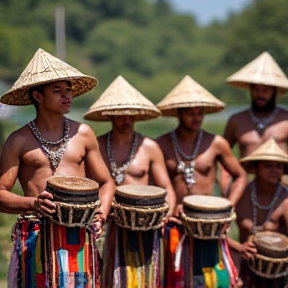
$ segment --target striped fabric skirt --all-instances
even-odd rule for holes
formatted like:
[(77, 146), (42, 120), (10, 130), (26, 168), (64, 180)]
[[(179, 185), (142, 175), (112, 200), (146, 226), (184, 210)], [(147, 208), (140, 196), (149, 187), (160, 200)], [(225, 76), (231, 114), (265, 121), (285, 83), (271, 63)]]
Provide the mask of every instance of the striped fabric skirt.
[(20, 218), (15, 225), (13, 236), (14, 244), (14, 249), (9, 267), (8, 278), (8, 288), (39, 288), (43, 287), (48, 288), (77, 288), (100, 288), (99, 257), (90, 232), (84, 228), (74, 227), (65, 227), (54, 223), (44, 218), (40, 220), (35, 218)]
[(184, 234), (183, 226), (169, 222), (165, 229), (165, 260), (166, 258), (165, 273), (165, 287), (170, 288), (228, 288), (236, 284), (237, 272), (232, 261), (227, 243), (225, 239), (217, 240), (204, 240), (196, 239)]
[(112, 220), (107, 231), (107, 233), (104, 248), (102, 278), (102, 287), (105, 288), (160, 288), (164, 287), (164, 250), (161, 229), (144, 231), (133, 231), (123, 228), (118, 227)]

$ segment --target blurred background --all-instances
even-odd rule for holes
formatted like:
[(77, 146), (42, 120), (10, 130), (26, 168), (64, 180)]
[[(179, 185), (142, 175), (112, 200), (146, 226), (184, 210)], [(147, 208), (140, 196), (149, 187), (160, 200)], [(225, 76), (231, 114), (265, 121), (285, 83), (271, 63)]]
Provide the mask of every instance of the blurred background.
[[(288, 44), (287, 40), (288, 30), (288, 7), (287, 0), (158, 0), (44, 0), (40, 1), (30, 0), (0, 0), (0, 94), (7, 92), (20, 75), (39, 47), (72, 65), (84, 73), (96, 77), (100, 83), (93, 91), (75, 99), (68, 117), (83, 122), (82, 115), (98, 98), (108, 85), (120, 74), (155, 104), (159, 102), (187, 73), (218, 98), (228, 105), (223, 112), (206, 116), (203, 127), (212, 133), (222, 134), (228, 117), (249, 105), (249, 95), (247, 91), (229, 87), (224, 81), (227, 77), (255, 58), (264, 51), (269, 51), (287, 75), (288, 69)], [(0, 147), (8, 134), (22, 126), (35, 117), (34, 107), (11, 107), (0, 105)], [(10, 239), (11, 227), (17, 216), (0, 214), (0, 288), (5, 287), (8, 261), (12, 250)], [(177, 124), (175, 119), (161, 118), (136, 124), (136, 131), (154, 138), (175, 128)], [(89, 122), (98, 136), (110, 129), (110, 124)], [(287, 98), (283, 97), (280, 101), (280, 106), (286, 106)], [(22, 194), (17, 183), (14, 188), (14, 192)], [(238, 155), (237, 148), (233, 152)]]

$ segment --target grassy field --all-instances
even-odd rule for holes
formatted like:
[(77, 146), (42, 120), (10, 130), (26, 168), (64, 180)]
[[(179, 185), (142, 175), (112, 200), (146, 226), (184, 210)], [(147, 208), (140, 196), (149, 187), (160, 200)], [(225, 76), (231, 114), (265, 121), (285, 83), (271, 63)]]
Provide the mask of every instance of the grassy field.
[[(0, 226), (1, 230), (0, 237), (0, 281), (0, 288), (5, 287), (5, 280), (7, 273), (8, 264), (12, 250), (12, 243), (10, 239), (11, 228), (17, 218), (17, 215), (0, 214)], [(174, 129), (177, 125), (176, 119), (172, 118), (167, 118), (161, 117), (161, 118), (145, 122), (136, 123), (135, 130), (140, 133), (148, 136), (154, 139), (163, 134)], [(6, 119), (1, 121), (0, 131), (2, 134), (2, 141), (5, 140), (8, 134), (22, 126), (34, 117), (35, 113), (31, 108), (26, 108), (15, 112), (9, 119), (11, 120)], [(222, 135), (224, 130), (224, 126), (227, 118), (231, 113), (225, 114), (220, 113), (206, 116), (202, 127), (209, 132)], [(103, 123), (87, 122), (95, 131), (96, 135), (100, 135), (107, 132), (112, 126), (108, 123)], [(75, 120), (82, 121), (83, 110), (74, 110), (74, 113), (70, 113), (69, 117)], [(233, 238), (237, 238), (238, 233), (236, 225), (232, 225), (230, 232)], [(16, 193), (21, 194), (21, 188), (17, 182), (13, 190)], [(219, 189), (215, 188), (215, 194), (219, 194)]]

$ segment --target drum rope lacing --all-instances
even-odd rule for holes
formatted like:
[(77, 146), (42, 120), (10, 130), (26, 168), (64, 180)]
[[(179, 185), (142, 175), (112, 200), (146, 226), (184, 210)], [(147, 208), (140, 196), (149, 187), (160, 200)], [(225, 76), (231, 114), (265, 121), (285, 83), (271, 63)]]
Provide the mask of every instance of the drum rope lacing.
[(258, 208), (262, 210), (269, 210), (266, 218), (264, 222), (268, 221), (272, 214), (274, 210), (274, 207), (280, 195), (282, 186), (279, 184), (272, 200), (269, 205), (265, 206), (264, 206), (259, 203), (258, 203), (256, 191), (257, 191), (257, 188), (255, 182), (254, 183), (253, 188), (251, 192), (251, 199), (253, 206), (253, 225), (252, 232), (254, 233), (262, 230), (261, 227), (263, 226), (257, 226), (257, 220), (258, 212)]
[(131, 161), (133, 158), (135, 156), (138, 144), (138, 140), (137, 133), (134, 132), (134, 140), (132, 146), (127, 162), (120, 167), (117, 167), (117, 165), (112, 154), (111, 147), (111, 130), (108, 134), (107, 139), (107, 154), (110, 162), (110, 166), (112, 171), (111, 175), (112, 175), (118, 185), (123, 183), (125, 179), (125, 174), (126, 174)]
[(257, 130), (260, 135), (263, 135), (264, 131), (268, 125), (270, 125), (275, 119), (277, 115), (278, 110), (277, 106), (273, 111), (268, 117), (264, 118), (260, 118), (256, 117), (254, 113), (253, 112), (252, 108), (249, 109), (249, 111), (251, 118), (253, 122), (256, 126)]
[[(60, 140), (56, 141), (49, 141), (43, 138), (43, 137), (41, 133), (33, 120), (28, 123), (28, 125), (30, 129), (34, 135), (41, 145), (48, 159), (49, 159), (52, 170), (55, 171), (57, 167), (58, 167), (63, 156), (67, 148), (68, 143), (69, 139), (70, 128), (68, 119), (64, 116), (64, 121), (63, 136)], [(61, 146), (55, 151), (51, 150), (51, 147), (55, 147), (56, 146)]]
[[(196, 182), (194, 173), (195, 169), (195, 159), (198, 153), (201, 144), (203, 133), (202, 129), (199, 131), (194, 150), (193, 151), (191, 155), (188, 155), (182, 151), (178, 142), (178, 141), (175, 130), (171, 132), (171, 137), (174, 151), (177, 161), (178, 166), (177, 167), (177, 172), (182, 173), (184, 174), (184, 178), (188, 188), (191, 188)], [(185, 161), (182, 161), (180, 155), (187, 161), (191, 161), (188, 165)]]

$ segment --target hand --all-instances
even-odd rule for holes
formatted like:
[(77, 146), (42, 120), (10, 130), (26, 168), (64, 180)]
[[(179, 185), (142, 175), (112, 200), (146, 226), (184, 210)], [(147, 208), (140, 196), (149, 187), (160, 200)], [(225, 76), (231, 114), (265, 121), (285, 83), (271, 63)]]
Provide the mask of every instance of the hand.
[(102, 228), (106, 221), (106, 219), (104, 218), (102, 213), (100, 212), (101, 213), (96, 213), (94, 217), (90, 226), (92, 232), (96, 239), (96, 241), (102, 236), (103, 230)]
[(183, 204), (177, 204), (176, 208), (175, 209), (174, 215), (177, 217), (180, 217), (180, 214), (183, 213)]
[(247, 260), (251, 258), (252, 260), (254, 257), (256, 253), (257, 255), (257, 250), (255, 245), (252, 241), (248, 241), (242, 244), (242, 248), (240, 252), (241, 252), (242, 256)]
[(56, 206), (51, 200), (53, 199), (53, 195), (50, 193), (46, 191), (44, 191), (38, 194), (34, 203), (34, 206), (36, 213), (37, 216), (42, 216), (44, 212), (45, 213), (48, 214), (52, 214), (56, 212)]
[(173, 217), (169, 217), (169, 222), (174, 222), (181, 225), (182, 223), (181, 219), (177, 217), (171, 216)]

